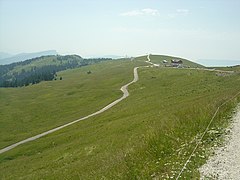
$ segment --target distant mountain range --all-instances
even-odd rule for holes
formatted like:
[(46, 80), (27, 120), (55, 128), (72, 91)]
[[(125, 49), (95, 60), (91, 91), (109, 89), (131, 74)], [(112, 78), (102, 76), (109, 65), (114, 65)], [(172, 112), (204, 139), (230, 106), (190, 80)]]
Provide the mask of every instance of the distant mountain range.
[(0, 65), (9, 64), (15, 62), (23, 61), (34, 58), (43, 56), (52, 55), (57, 55), (57, 51), (55, 50), (47, 50), (49, 51), (44, 51), (32, 53), (22, 53), (15, 55), (11, 55), (7, 53), (1, 52), (0, 53)]
[(12, 56), (14, 55), (12, 55), (4, 52), (0, 52), (0, 60), (3, 59), (8, 58)]

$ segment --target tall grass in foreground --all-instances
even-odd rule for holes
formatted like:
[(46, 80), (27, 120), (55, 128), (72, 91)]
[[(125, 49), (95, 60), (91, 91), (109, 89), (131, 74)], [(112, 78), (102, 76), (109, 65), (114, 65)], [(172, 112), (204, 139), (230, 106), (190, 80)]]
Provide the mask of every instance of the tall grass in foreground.
[[(175, 179), (178, 175), (201, 137), (219, 103), (215, 104), (217, 105), (203, 106), (199, 104), (197, 106), (189, 107), (179, 111), (174, 118), (174, 121), (168, 120), (162, 126), (165, 128), (157, 128), (148, 133), (148, 135), (142, 139), (142, 143), (140, 147), (137, 147), (135, 151), (126, 154), (124, 158), (123, 168), (125, 169), (124, 173), (120, 175), (121, 179)], [(199, 179), (198, 167), (205, 163), (207, 158), (213, 153), (210, 148), (211, 147), (221, 145), (223, 136), (226, 132), (225, 129), (229, 124), (233, 109), (235, 108), (240, 99), (240, 98), (235, 98), (220, 108), (220, 110), (200, 144), (187, 165), (179, 179)]]

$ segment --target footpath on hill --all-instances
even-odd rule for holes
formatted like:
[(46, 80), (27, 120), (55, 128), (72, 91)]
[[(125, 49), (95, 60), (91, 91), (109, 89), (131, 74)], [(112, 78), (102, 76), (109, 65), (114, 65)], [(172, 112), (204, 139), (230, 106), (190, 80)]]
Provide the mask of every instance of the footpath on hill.
[(26, 139), (13, 144), (2, 149), (0, 149), (0, 154), (1, 154), (10, 150), (22, 144), (24, 144), (28, 142), (33, 141), (49, 134), (57, 131), (71, 125), (83, 120), (84, 120), (102, 113), (111, 108), (129, 96), (128, 87), (130, 85), (138, 81), (139, 79), (138, 72), (138, 68), (143, 67), (150, 67), (148, 66), (138, 66), (140, 67), (135, 67), (133, 71), (134, 77), (134, 79), (130, 82), (122, 86), (120, 90), (123, 92), (123, 96), (118, 99), (107, 105), (98, 111), (86, 116), (79, 119), (63, 125), (52, 129), (42, 133)]
[(229, 128), (230, 132), (225, 138), (225, 143), (223, 147), (220, 147), (215, 150), (215, 155), (209, 158), (209, 159), (206, 164), (204, 164), (200, 169), (199, 168), (200, 172), (201, 179), (209, 179), (232, 180), (239, 180), (240, 176), (240, 104), (237, 108), (237, 112), (235, 113), (233, 118), (233, 122)]
[[(47, 135), (57, 131), (71, 125), (83, 120), (85, 120), (89, 118), (97, 115), (104, 112), (109, 109), (111, 108), (129, 96), (128, 87), (130, 85), (138, 81), (139, 77), (138, 76), (138, 70), (139, 68), (148, 67), (157, 67), (161, 66), (152, 62), (151, 63), (150, 54), (147, 55), (147, 59), (148, 60), (144, 61), (151, 65), (135, 67), (133, 71), (134, 77), (134, 79), (130, 82), (122, 86), (120, 90), (123, 92), (123, 96), (118, 99), (112, 102), (104, 107), (98, 111), (86, 116), (68, 123), (63, 125), (49, 130), (42, 133), (26, 139), (13, 144), (2, 149), (0, 149), (0, 154), (1, 154), (10, 150), (20, 145), (24, 144), (28, 142), (33, 141)], [(217, 70), (212, 70), (215, 71), (219, 71)], [(205, 70), (204, 68), (203, 70)]]

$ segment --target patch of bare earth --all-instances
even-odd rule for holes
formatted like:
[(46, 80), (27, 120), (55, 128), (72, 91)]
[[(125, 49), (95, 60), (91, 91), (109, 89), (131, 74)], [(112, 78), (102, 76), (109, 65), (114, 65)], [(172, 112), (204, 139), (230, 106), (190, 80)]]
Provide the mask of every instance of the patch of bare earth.
[(233, 117), (233, 122), (230, 127), (230, 133), (225, 137), (225, 141), (224, 146), (218, 148), (214, 151), (215, 155), (209, 158), (209, 159), (206, 164), (205, 164), (199, 169), (200, 173), (200, 179), (210, 179), (231, 180), (239, 180), (240, 178), (240, 106), (238, 106), (236, 110), (237, 110)]

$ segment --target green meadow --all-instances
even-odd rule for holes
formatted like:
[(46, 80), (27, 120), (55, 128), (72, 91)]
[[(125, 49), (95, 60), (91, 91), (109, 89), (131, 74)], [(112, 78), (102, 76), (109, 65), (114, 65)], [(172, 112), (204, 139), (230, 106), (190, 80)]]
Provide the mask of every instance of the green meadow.
[[(128, 60), (105, 62), (72, 70), (67, 70), (57, 74), (63, 77), (63, 81), (53, 81), (43, 82), (39, 84), (20, 88), (0, 88), (0, 124), (0, 148), (40, 133), (58, 126), (85, 116), (98, 110), (122, 95), (122, 92), (119, 90), (122, 85), (128, 82), (133, 78), (132, 72), (134, 67), (145, 63), (137, 62), (131, 62)], [(91, 74), (86, 73), (91, 70)]]
[[(139, 81), (129, 87), (130, 96), (102, 114), (90, 118), (34, 141), (27, 143), (0, 155), (0, 179), (131, 179), (161, 179), (176, 178), (181, 169), (204, 131), (217, 108), (240, 91), (240, 75), (236, 73), (226, 76), (217, 76), (216, 72), (188, 69), (166, 68), (155, 68), (145, 67), (139, 69)], [(133, 60), (124, 60), (110, 61), (61, 72), (57, 74), (63, 77), (63, 81), (42, 82), (36, 85), (19, 88), (0, 88), (0, 144), (1, 148), (26, 138), (87, 115), (96, 111), (118, 98), (122, 96), (120, 87), (133, 79), (133, 67), (145, 65), (146, 55)], [(199, 179), (199, 174), (197, 168), (204, 163), (209, 155), (209, 147), (220, 140), (228, 123), (233, 109), (240, 100), (237, 96), (220, 109), (209, 130), (181, 177), (188, 179)], [(159, 63), (167, 57), (154, 55), (150, 57), (154, 63)], [(202, 67), (197, 64), (188, 61), (184, 61), (190, 67)], [(92, 74), (86, 74), (90, 70)]]

